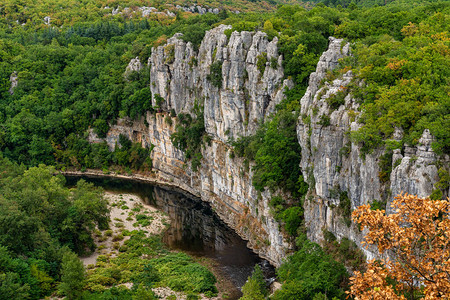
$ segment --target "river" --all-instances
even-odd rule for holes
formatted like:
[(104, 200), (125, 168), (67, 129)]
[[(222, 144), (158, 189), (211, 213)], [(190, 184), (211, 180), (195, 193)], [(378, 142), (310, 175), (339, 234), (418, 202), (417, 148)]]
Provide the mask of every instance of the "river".
[(242, 294), (240, 290), (256, 264), (260, 265), (268, 282), (275, 277), (274, 268), (265, 260), (260, 258), (246, 246), (246, 242), (242, 239), (228, 226), (223, 222), (211, 208), (209, 204), (189, 194), (165, 187), (133, 180), (110, 178), (111, 177), (66, 176), (68, 185), (73, 185), (81, 178), (103, 188), (108, 192), (137, 194), (145, 203), (165, 212), (171, 220), (171, 226), (164, 232), (163, 241), (170, 249), (184, 252), (199, 258), (209, 258), (212, 262), (211, 267), (226, 281), (228, 299), (238, 299)]

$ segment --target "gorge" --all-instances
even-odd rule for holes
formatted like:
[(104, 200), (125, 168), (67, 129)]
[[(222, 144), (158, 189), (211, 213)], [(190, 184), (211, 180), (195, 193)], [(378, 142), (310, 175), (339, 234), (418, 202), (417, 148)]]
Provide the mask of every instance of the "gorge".
[[(284, 77), (281, 55), (278, 51), (276, 36), (270, 42), (265, 32), (234, 32), (227, 36), (231, 26), (221, 25), (206, 33), (197, 52), (191, 43), (183, 41), (179, 33), (169, 39), (165, 45), (154, 48), (148, 62), (150, 70), (150, 85), (153, 107), (160, 107), (159, 111), (139, 120), (121, 119), (108, 130), (106, 141), (111, 150), (116, 146), (121, 134), (152, 149), (153, 173), (148, 180), (180, 188), (208, 202), (220, 217), (243, 238), (258, 255), (279, 266), (288, 253), (293, 250), (293, 245), (273, 216), (269, 203), (273, 194), (268, 190), (259, 193), (252, 184), (253, 171), (243, 172), (244, 159), (232, 155), (232, 141), (240, 137), (254, 134), (261, 123), (268, 119), (284, 98), (284, 90), (292, 86), (292, 82)], [(417, 146), (406, 147), (404, 151), (394, 150), (388, 163), (392, 170), (385, 181), (379, 175), (383, 171), (380, 166), (385, 150), (379, 149), (363, 157), (358, 146), (350, 140), (349, 131), (358, 129), (358, 104), (350, 93), (345, 95), (344, 103), (333, 109), (326, 101), (347, 88), (353, 77), (351, 70), (328, 82), (324, 81), (327, 73), (337, 67), (341, 58), (351, 55), (349, 45), (342, 40), (330, 37), (328, 50), (323, 53), (315, 71), (310, 76), (308, 89), (301, 100), (301, 114), (297, 124), (298, 141), (301, 147), (301, 168), (309, 189), (304, 202), (304, 218), (308, 236), (311, 240), (321, 242), (324, 230), (328, 230), (339, 238), (346, 237), (360, 245), (362, 234), (355, 225), (345, 221), (355, 207), (375, 201), (385, 202), (387, 209), (394, 196), (402, 192), (412, 193), (423, 197), (431, 194), (438, 180), (438, 157), (431, 148), (433, 138), (426, 129)], [(196, 104), (203, 107), (205, 130), (210, 139), (203, 144), (201, 164), (195, 172), (182, 151), (173, 145), (170, 137), (175, 131), (176, 115), (191, 112)], [(220, 64), (219, 85), (211, 80), (212, 65)], [(440, 156), (439, 161), (448, 170), (449, 156)], [(368, 258), (376, 257), (376, 252), (363, 248)], [(102, 141), (91, 132), (90, 141), (94, 143)], [(262, 69), (257, 65), (262, 58), (265, 65)], [(142, 64), (133, 60), (133, 65), (139, 69)], [(327, 124), (322, 123), (323, 115), (328, 118)], [(400, 130), (396, 138), (402, 139)]]
[[(242, 300), (293, 299), (433, 299), (450, 297), (449, 225), (450, 199), (450, 2), (441, 0), (313, 0), (309, 2), (276, 0), (236, 0), (224, 2), (177, 2), (138, 0), (62, 0), (32, 1), (5, 0), (0, 6), (0, 298), (15, 299), (61, 298), (76, 299), (211, 299), (242, 296)], [(264, 267), (270, 264), (276, 275), (264, 276)]]

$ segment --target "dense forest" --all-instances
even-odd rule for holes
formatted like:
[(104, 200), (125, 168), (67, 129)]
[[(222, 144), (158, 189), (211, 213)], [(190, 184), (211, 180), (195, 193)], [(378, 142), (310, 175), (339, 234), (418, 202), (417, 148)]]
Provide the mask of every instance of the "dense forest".
[[(198, 47), (206, 31), (220, 24), (233, 25), (231, 31), (264, 31), (270, 39), (277, 37), (283, 58), (284, 75), (295, 83), (272, 118), (262, 125), (254, 135), (232, 140), (233, 154), (253, 164), (253, 184), (257, 191), (282, 189), (283, 195), (275, 195), (270, 203), (274, 216), (283, 226), (284, 232), (296, 240), (297, 250), (277, 271), (283, 286), (272, 299), (344, 299), (350, 271), (359, 270), (364, 259), (354, 243), (344, 239), (339, 243), (331, 233), (326, 234), (325, 248), (306, 240), (302, 219), (304, 198), (308, 188), (300, 169), (299, 147), (295, 129), (298, 118), (302, 117), (299, 102), (306, 90), (310, 73), (314, 71), (320, 56), (327, 49), (329, 36), (342, 38), (351, 44), (352, 56), (342, 60), (338, 68), (328, 74), (326, 80), (331, 81), (351, 70), (354, 76), (351, 86), (329, 100), (330, 107), (337, 109), (349, 92), (360, 103), (360, 111), (355, 113), (361, 126), (350, 134), (352, 141), (359, 145), (364, 155), (382, 147), (389, 151), (416, 144), (425, 128), (436, 138), (432, 149), (439, 155), (450, 155), (450, 3), (445, 1), (330, 0), (305, 2), (293, 1), (198, 1), (202, 7), (219, 8), (219, 12), (202, 14), (176, 9), (175, 5), (192, 6), (182, 1), (170, 3), (161, 0), (151, 4), (160, 12), (144, 15), (139, 8), (149, 4), (142, 0), (100, 1), (33, 1), (5, 0), (0, 5), (0, 293), (14, 299), (38, 299), (58, 291), (70, 298), (104, 299), (142, 297), (154, 297), (148, 289), (152, 284), (163, 280), (152, 267), (167, 263), (176, 269), (182, 266), (186, 269), (176, 280), (187, 280), (186, 273), (193, 272), (205, 281), (201, 288), (194, 287), (186, 292), (216, 292), (212, 275), (188, 257), (169, 253), (157, 238), (148, 240), (134, 232), (128, 251), (114, 261), (104, 260), (106, 272), (97, 279), (113, 278), (125, 256), (136, 257), (147, 251), (151, 261), (147, 266), (136, 266), (137, 275), (130, 279), (137, 287), (131, 291), (116, 289), (82, 291), (86, 285), (71, 286), (84, 271), (76, 256), (95, 250), (92, 235), (95, 229), (107, 229), (109, 217), (107, 206), (100, 189), (81, 181), (72, 190), (65, 186), (63, 177), (55, 175), (56, 171), (69, 168), (110, 170), (117, 169), (128, 172), (151, 172), (150, 150), (121, 136), (115, 150), (109, 149), (106, 142), (90, 144), (86, 139), (92, 129), (101, 139), (118, 118), (128, 117), (135, 119), (160, 109), (151, 105), (149, 68), (123, 76), (130, 59), (137, 57), (144, 63), (148, 60), (153, 47), (164, 44), (174, 33), (181, 32), (184, 40)], [(201, 159), (200, 149), (205, 142), (202, 109), (198, 106), (192, 114), (180, 115), (176, 133), (172, 138), (175, 145), (185, 150), (195, 171)], [(244, 299), (266, 299), (268, 292), (256, 269), (244, 288)], [(393, 141), (393, 135), (398, 128), (404, 133), (401, 141)], [(268, 61), (258, 61), (258, 67), (264, 68)], [(323, 126), (327, 125), (327, 116), (323, 116)], [(143, 244), (153, 244), (145, 251)]]

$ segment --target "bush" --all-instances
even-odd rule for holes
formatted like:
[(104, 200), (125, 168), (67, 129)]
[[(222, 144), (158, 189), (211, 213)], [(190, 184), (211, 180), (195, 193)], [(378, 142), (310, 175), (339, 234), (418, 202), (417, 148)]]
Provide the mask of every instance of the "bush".
[(207, 76), (207, 78), (211, 83), (213, 86), (219, 89), (223, 88), (222, 87), (222, 61), (217, 61), (213, 63), (212, 63), (210, 67), (210, 72)]
[(275, 292), (273, 299), (312, 299), (318, 293), (326, 293), (329, 298), (335, 297), (343, 298), (345, 294), (344, 292), (345, 284), (348, 278), (348, 274), (343, 264), (333, 260), (331, 256), (327, 255), (318, 244), (308, 241), (305, 236), (298, 237), (297, 246), (300, 248), (284, 262), (277, 271), (280, 280), (284, 282), (283, 286), (279, 291)]
[(175, 128), (176, 131), (170, 137), (173, 144), (179, 149), (184, 151), (187, 159), (191, 159), (191, 168), (196, 172), (202, 158), (201, 147), (205, 133), (203, 107), (195, 104), (193, 110), (196, 116), (195, 118), (188, 114), (179, 114), (177, 124)]
[(267, 54), (268, 53), (264, 52), (257, 56), (257, 68), (259, 72), (260, 77), (262, 77), (265, 71), (266, 66), (267, 62)]
[(175, 58), (175, 46), (174, 44), (170, 44), (164, 47), (164, 53), (166, 57), (165, 62), (166, 64), (170, 64), (174, 62)]
[(216, 280), (214, 276), (209, 270), (195, 262), (188, 256), (183, 253), (177, 253), (173, 254), (170, 254), (164, 257), (150, 260), (150, 264), (157, 270), (161, 277), (161, 284), (165, 284), (176, 291), (182, 291), (200, 293), (210, 291), (215, 293), (217, 290), (215, 286)]
[(255, 265), (254, 269), (251, 276), (249, 277), (247, 281), (242, 288), (243, 296), (239, 299), (246, 300), (265, 300), (268, 293), (264, 276), (261, 269), (259, 265)]

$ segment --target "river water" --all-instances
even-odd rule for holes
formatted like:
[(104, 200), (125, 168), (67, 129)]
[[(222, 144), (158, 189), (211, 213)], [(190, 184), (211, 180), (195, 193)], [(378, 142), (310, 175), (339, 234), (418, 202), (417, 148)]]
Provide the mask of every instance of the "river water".
[(171, 224), (163, 237), (163, 241), (170, 249), (182, 251), (196, 257), (205, 257), (212, 261), (212, 269), (222, 277), (227, 290), (228, 299), (238, 299), (242, 294), (240, 290), (257, 263), (261, 266), (267, 280), (275, 276), (274, 269), (267, 261), (260, 258), (246, 246), (246, 242), (243, 240), (214, 213), (209, 204), (189, 194), (164, 187), (138, 181), (112, 178), (86, 177), (78, 177), (67, 176), (68, 185), (73, 185), (81, 178), (93, 183), (98, 186), (102, 186), (106, 191), (135, 194), (141, 197), (145, 203), (165, 212), (171, 220)]

